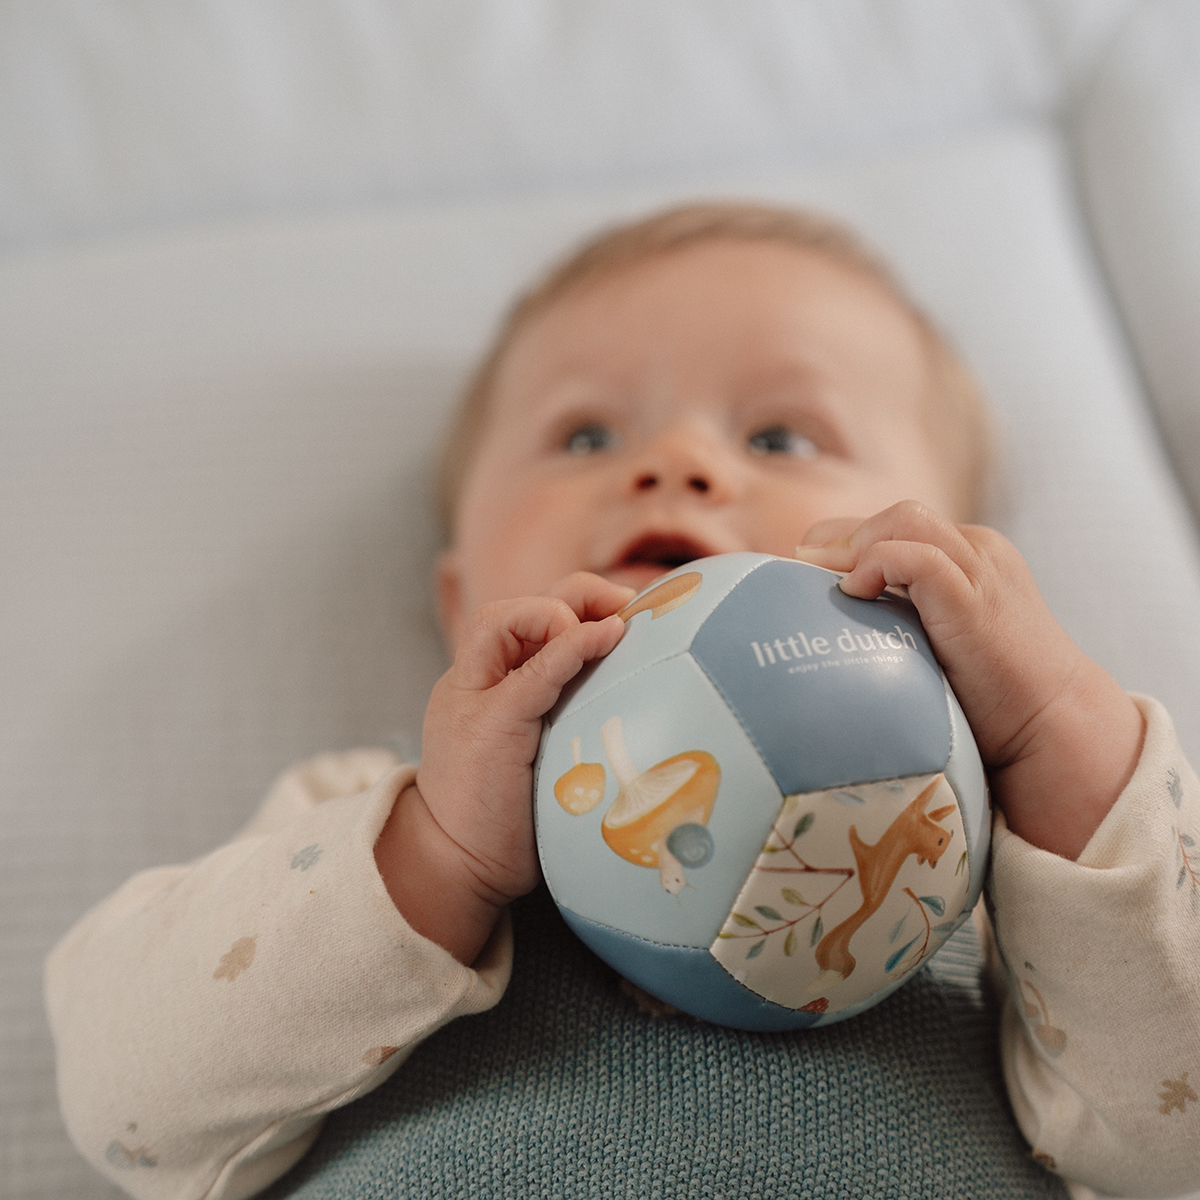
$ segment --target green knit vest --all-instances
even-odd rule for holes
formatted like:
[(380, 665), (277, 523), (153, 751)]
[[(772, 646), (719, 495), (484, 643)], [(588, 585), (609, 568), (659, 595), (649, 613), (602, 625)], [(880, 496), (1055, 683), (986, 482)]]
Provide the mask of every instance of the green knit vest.
[(862, 1198), (1064, 1198), (1063, 1182), (1032, 1160), (1005, 1100), (998, 1062), (996, 1009), (981, 986), (979, 941), (969, 921), (916, 977), (874, 1009), (850, 1021), (810, 1031), (764, 1034), (728, 1030), (686, 1017), (648, 1017), (619, 989), (616, 975), (570, 934), (543, 888), (513, 906), (515, 956), (513, 980), (501, 1003), (486, 1013), (458, 1020), (424, 1043), (385, 1085), (331, 1116), (310, 1154), (267, 1194), (297, 1200), (490, 1200), (494, 1197), (615, 1200)]

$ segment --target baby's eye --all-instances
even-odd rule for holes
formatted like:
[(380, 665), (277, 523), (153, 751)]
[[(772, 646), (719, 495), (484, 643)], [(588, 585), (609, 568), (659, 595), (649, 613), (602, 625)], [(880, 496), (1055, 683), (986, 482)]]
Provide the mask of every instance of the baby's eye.
[(564, 447), (568, 453), (575, 455), (586, 455), (610, 448), (616, 444), (615, 434), (607, 426), (597, 423), (588, 423), (573, 431), (566, 439)]
[(802, 458), (815, 458), (819, 452), (817, 445), (810, 439), (782, 425), (772, 425), (756, 432), (748, 440), (748, 445), (753, 453), (765, 455), (779, 454)]

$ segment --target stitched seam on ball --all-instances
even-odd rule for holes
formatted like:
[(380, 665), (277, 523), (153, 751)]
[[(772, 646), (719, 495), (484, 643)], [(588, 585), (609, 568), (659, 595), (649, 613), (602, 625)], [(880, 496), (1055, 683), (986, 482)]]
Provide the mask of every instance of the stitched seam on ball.
[[(595, 695), (584, 703), (575, 708), (568, 707), (557, 720), (563, 720), (576, 715), (617, 688), (633, 680), (646, 671), (653, 669), (673, 660), (683, 654), (689, 655), (700, 665), (691, 652), (691, 645), (718, 606), (751, 574), (774, 559), (775, 556), (764, 556), (763, 560), (750, 566), (744, 574), (731, 582), (728, 587), (714, 602), (708, 616), (694, 632), (689, 643), (670, 655), (657, 659), (638, 668)], [(727, 704), (729, 699), (721, 693)]]
[[(957, 747), (957, 723), (953, 714), (952, 690), (944, 671), (938, 664), (943, 684), (947, 715), (950, 733), (950, 747), (943, 773), (945, 775)], [(975, 866), (975, 857), (972, 852), (972, 840), (968, 833), (964, 800), (946, 777), (946, 782), (950, 786), (960, 810), (960, 816), (963, 822), (964, 840), (966, 844), (964, 848), (968, 856), (967, 865), (968, 881)], [(985, 787), (987, 786), (985, 768)]]
[(732, 699), (708, 670), (704, 663), (695, 656), (690, 656), (723, 700), (727, 710), (735, 719), (758, 756), (768, 776), (779, 790), (782, 796), (787, 796), (767, 762), (762, 748), (752, 732), (743, 719)]

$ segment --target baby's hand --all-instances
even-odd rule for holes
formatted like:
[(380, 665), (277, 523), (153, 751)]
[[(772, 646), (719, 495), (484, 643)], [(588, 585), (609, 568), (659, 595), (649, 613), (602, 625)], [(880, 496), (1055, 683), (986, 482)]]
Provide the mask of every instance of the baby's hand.
[(1022, 557), (1001, 534), (980, 525), (954, 525), (916, 502), (904, 501), (864, 521), (849, 519), (821, 522), (810, 530), (796, 557), (847, 574), (840, 586), (848, 595), (873, 599), (887, 586), (906, 586), (939, 660), (973, 730), (991, 782), (993, 797), (1005, 813), (1009, 827), (1033, 844), (1074, 860), (1129, 780), (1140, 752), (1144, 726), (1140, 710), (1106, 671), (1082, 653), (1050, 613)]
[(635, 592), (582, 571), (560, 582), (548, 596), (501, 601), (483, 606), (473, 615), (450, 668), (434, 687), (424, 720), (422, 759), (414, 786), (401, 795), (376, 845), (376, 861), (392, 899), (414, 928), (469, 964), (480, 950), (504, 904), (535, 887), (539, 878), (532, 809), (532, 770), (545, 714), (585, 663), (608, 653), (620, 639), (625, 625), (616, 614)]

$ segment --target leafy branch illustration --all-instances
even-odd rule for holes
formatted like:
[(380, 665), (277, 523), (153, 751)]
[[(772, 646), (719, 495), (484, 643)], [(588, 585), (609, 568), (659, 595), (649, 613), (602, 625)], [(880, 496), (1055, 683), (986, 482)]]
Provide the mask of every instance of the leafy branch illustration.
[[(890, 972), (903, 961), (903, 971), (907, 972), (920, 963), (930, 950), (930, 941), (934, 933), (945, 934), (952, 932), (955, 926), (953, 921), (945, 921), (935, 926), (930, 921), (927, 910), (939, 918), (945, 916), (945, 902), (942, 896), (932, 895), (919, 897), (906, 885), (902, 890), (913, 902), (922, 919), (924, 929), (888, 957), (884, 970)], [(907, 913), (898, 920), (889, 933), (889, 942), (893, 943), (899, 939), (907, 920)], [(915, 953), (906, 959), (909, 952), (919, 940), (922, 944)]]
[(1169, 795), (1175, 808), (1179, 809), (1181, 805), (1183, 794), (1183, 790), (1182, 781), (1177, 770), (1171, 768), (1168, 773), (1167, 787)]
[(1177, 828), (1176, 833), (1176, 840), (1181, 863), (1176, 881), (1176, 890), (1181, 889), (1185, 881), (1190, 881), (1193, 900), (1200, 894), (1200, 853), (1196, 853), (1196, 844), (1193, 838)]
[[(797, 944), (796, 927), (815, 914), (816, 919), (809, 934), (809, 945), (814, 947), (824, 934), (822, 909), (856, 873), (853, 867), (828, 868), (813, 866), (796, 851), (796, 842), (811, 828), (816, 815), (810, 811), (799, 817), (789, 839), (773, 827), (763, 850), (764, 854), (785, 853), (793, 860), (794, 865), (757, 868), (761, 872), (794, 875), (820, 875), (841, 876), (840, 882), (819, 902), (809, 902), (795, 887), (781, 886), (780, 895), (784, 904), (804, 910), (793, 917), (786, 917), (771, 905), (760, 904), (753, 907), (759, 919), (734, 911), (730, 918), (742, 931), (722, 930), (717, 937), (729, 939), (757, 939), (747, 952), (747, 960), (756, 957), (762, 952), (770, 938), (785, 931), (783, 950), (784, 956), (792, 956)], [(769, 927), (763, 921), (772, 923)]]

